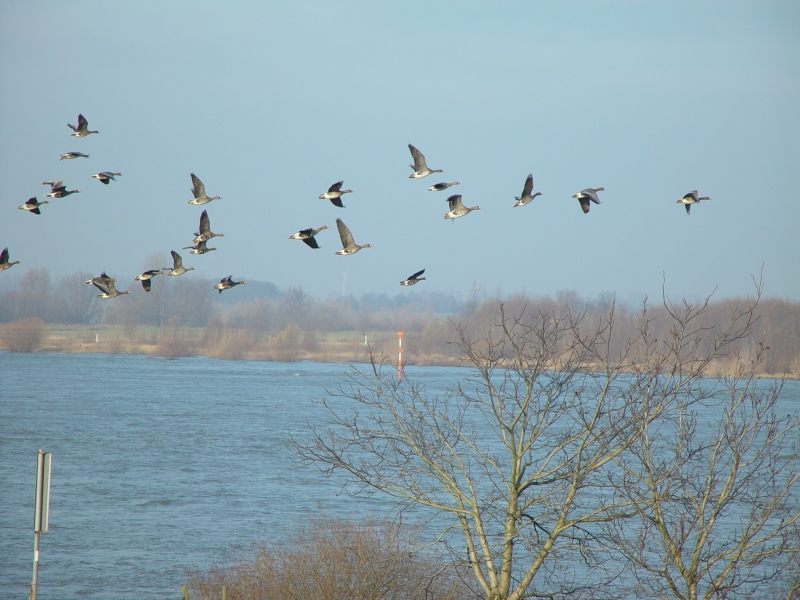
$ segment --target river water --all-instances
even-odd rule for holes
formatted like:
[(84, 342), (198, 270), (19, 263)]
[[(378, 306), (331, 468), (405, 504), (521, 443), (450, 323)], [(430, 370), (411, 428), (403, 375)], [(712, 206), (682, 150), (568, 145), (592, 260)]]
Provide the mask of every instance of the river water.
[[(336, 364), (227, 361), (196, 357), (176, 360), (130, 355), (0, 353), (0, 598), (25, 598), (31, 580), (33, 551), (33, 491), (36, 451), (40, 448), (53, 452), (50, 530), (41, 536), (38, 598), (45, 600), (125, 598), (178, 598), (188, 570), (237, 561), (259, 542), (285, 539), (316, 515), (357, 519), (366, 515), (392, 515), (397, 505), (382, 498), (355, 498), (342, 492), (341, 482), (325, 476), (312, 466), (298, 464), (288, 448), (289, 434), (304, 436), (310, 422), (319, 424), (324, 417), (317, 403), (344, 380), (350, 366)], [(436, 391), (453, 384), (470, 372), (464, 368), (409, 368), (408, 375)], [(796, 412), (800, 395), (799, 382), (788, 382), (780, 402)]]

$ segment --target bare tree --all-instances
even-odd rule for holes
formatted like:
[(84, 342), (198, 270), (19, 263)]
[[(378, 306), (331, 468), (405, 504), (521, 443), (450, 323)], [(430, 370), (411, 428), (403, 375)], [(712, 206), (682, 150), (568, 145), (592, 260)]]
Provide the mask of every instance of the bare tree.
[[(796, 416), (780, 413), (778, 404), (783, 383), (758, 381), (753, 375), (762, 363), (766, 346), (762, 343), (753, 358), (736, 351), (737, 370), (728, 378), (691, 382), (617, 461), (618, 467), (609, 481), (619, 501), (634, 506), (636, 522), (617, 521), (606, 524), (608, 539), (632, 567), (637, 596), (679, 598), (689, 600), (731, 597), (735, 595), (752, 598), (789, 597), (790, 577), (800, 551), (800, 496), (796, 436), (800, 422)], [(686, 304), (680, 309), (667, 303), (673, 324), (673, 336), (667, 347), (676, 356), (684, 356), (680, 364), (703, 366), (710, 354), (696, 352), (703, 344), (714, 343), (712, 354), (720, 354), (720, 338), (692, 328), (703, 309)], [(730, 324), (742, 334), (752, 327), (754, 303), (735, 310)], [(675, 372), (665, 372), (654, 385), (675, 376)]]
[[(694, 327), (709, 302), (681, 313), (664, 301), (673, 326), (667, 339), (656, 339), (646, 304), (638, 316), (636, 334), (620, 341), (615, 331), (615, 306), (612, 302), (602, 320), (567, 308), (532, 314), (522, 305), (509, 315), (501, 304), (493, 325), (480, 336), (472, 337), (461, 327), (456, 345), (474, 370), (474, 375), (445, 392), (430, 392), (414, 382), (385, 375), (375, 360), (371, 372), (353, 371), (349, 382), (332, 394), (335, 401), (325, 400), (331, 425), (313, 429), (310, 439), (293, 441), (299, 455), (329, 471), (343, 469), (356, 492), (375, 491), (391, 495), (410, 506), (426, 507), (438, 513), (443, 530), (458, 532), (458, 537), (443, 532), (441, 539), (468, 567), (483, 596), (489, 600), (515, 600), (532, 597), (617, 597), (624, 593), (623, 562), (606, 560), (616, 523), (630, 523), (642, 510), (640, 498), (620, 493), (620, 467), (640, 450), (653, 430), (667, 426), (684, 403), (701, 403), (714, 396), (702, 376), (708, 365), (733, 351), (751, 332), (757, 301), (751, 302), (722, 328)], [(747, 503), (755, 499), (740, 486), (733, 489), (737, 502)], [(689, 473), (687, 484), (701, 485), (702, 472)], [(744, 415), (738, 413), (731, 418), (738, 424)]]

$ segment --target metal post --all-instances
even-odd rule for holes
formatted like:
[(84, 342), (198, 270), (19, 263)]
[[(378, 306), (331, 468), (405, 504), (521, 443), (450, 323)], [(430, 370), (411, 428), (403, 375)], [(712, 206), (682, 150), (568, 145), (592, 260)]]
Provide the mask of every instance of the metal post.
[(398, 341), (398, 354), (397, 371), (398, 381), (402, 380), (404, 375), (403, 359), (402, 352), (403, 354), (402, 343), (404, 332), (402, 331), (397, 331)]
[(37, 466), (34, 508), (34, 546), (33, 571), (28, 600), (36, 600), (38, 577), (39, 555), (40, 534), (47, 532), (49, 520), (50, 479), (51, 465), (51, 457), (52, 453), (39, 449), (37, 455)]

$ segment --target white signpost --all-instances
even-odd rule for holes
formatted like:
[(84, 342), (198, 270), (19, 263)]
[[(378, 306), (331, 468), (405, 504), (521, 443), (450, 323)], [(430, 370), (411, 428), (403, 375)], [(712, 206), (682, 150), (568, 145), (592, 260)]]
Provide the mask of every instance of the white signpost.
[(36, 600), (39, 557), (39, 534), (48, 532), (50, 488), (51, 461), (52, 453), (39, 449), (37, 455), (36, 489), (35, 494), (34, 509), (34, 551), (32, 580), (28, 598), (32, 600)]

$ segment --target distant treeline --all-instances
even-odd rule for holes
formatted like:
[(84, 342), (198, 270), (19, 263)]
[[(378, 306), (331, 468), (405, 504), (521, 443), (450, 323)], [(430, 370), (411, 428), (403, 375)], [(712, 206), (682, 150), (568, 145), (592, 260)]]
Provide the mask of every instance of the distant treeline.
[[(271, 283), (252, 282), (220, 295), (212, 290), (213, 281), (186, 277), (156, 281), (150, 293), (146, 295), (137, 282), (117, 282), (118, 289), (131, 289), (131, 294), (112, 300), (98, 300), (94, 287), (82, 285), (93, 274), (79, 272), (52, 282), (48, 269), (31, 269), (22, 276), (14, 289), (0, 292), (0, 324), (39, 319), (47, 324), (153, 327), (174, 332), (183, 327), (201, 331), (206, 342), (221, 339), (223, 332), (245, 332), (249, 336), (271, 336), (277, 340), (288, 331), (302, 340), (312, 340), (311, 335), (339, 332), (391, 332), (402, 330), (413, 336), (409, 349), (409, 361), (424, 363), (440, 362), (443, 356), (451, 362), (458, 327), (476, 338), (483, 337), (497, 319), (498, 305), (502, 304), (507, 314), (581, 314), (585, 327), (593, 327), (614, 310), (614, 339), (610, 341), (621, 349), (625, 340), (635, 336), (641, 324), (642, 306), (617, 305), (612, 294), (604, 294), (592, 299), (583, 298), (574, 292), (562, 292), (553, 297), (530, 297), (517, 295), (491, 299), (480, 293), (467, 300), (452, 295), (415, 290), (394, 295), (378, 294), (321, 299), (310, 296), (300, 288), (279, 289)], [(758, 310), (758, 321), (752, 337), (741, 350), (747, 353), (766, 346), (765, 374), (800, 375), (800, 303), (762, 297)], [(697, 325), (710, 329), (723, 327), (735, 310), (745, 299), (716, 300), (712, 298)], [(648, 325), (661, 336), (668, 336), (666, 310), (660, 299), (647, 304)]]

